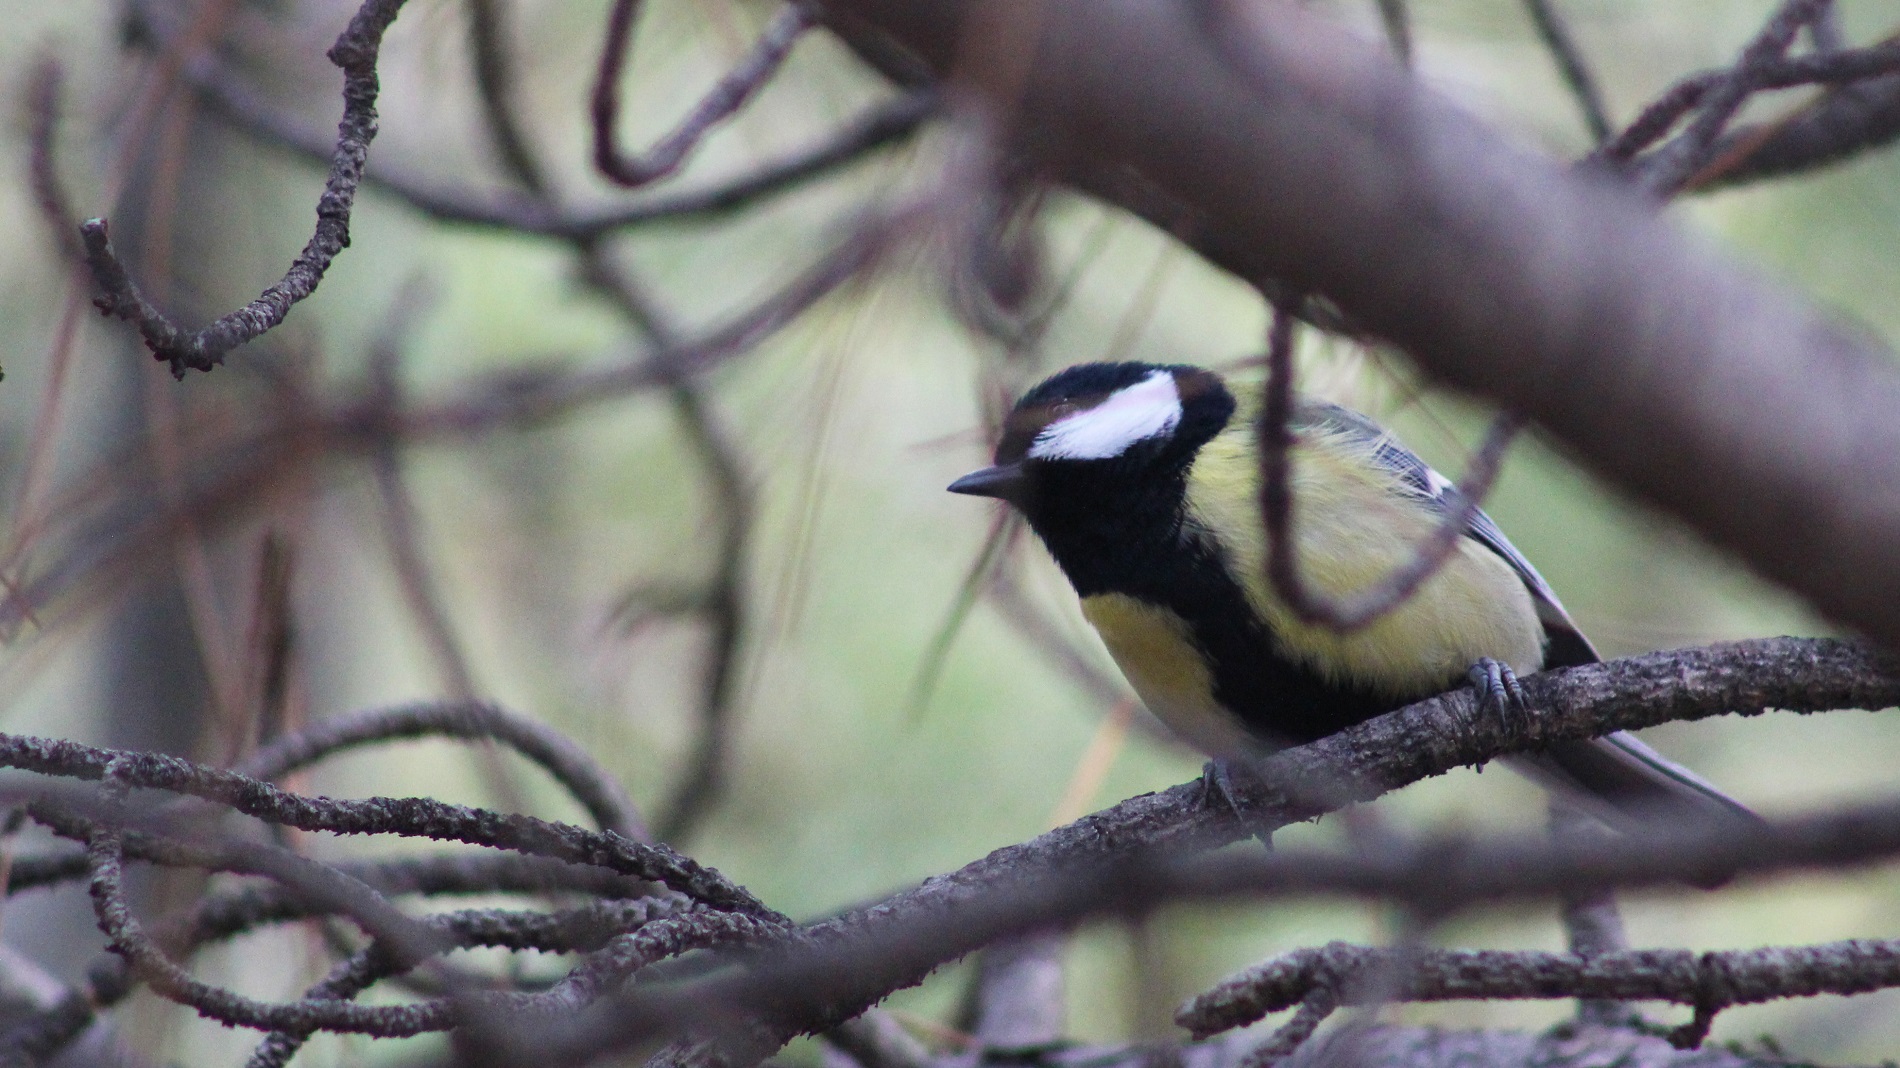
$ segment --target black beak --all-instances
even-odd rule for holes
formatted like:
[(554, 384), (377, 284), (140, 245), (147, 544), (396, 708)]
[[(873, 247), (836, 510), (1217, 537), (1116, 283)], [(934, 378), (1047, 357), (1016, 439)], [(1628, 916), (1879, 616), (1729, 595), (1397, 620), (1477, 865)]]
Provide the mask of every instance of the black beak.
[(1026, 480), (1020, 462), (983, 468), (959, 478), (947, 487), (949, 492), (970, 495), (985, 496), (1015, 502), (1025, 487)]

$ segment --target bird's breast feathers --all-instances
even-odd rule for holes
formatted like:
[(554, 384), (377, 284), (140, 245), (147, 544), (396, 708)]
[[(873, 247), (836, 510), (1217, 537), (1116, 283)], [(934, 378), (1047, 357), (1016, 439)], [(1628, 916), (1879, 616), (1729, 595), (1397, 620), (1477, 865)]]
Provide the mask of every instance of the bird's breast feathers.
[(1204, 654), (1194, 642), (1190, 624), (1171, 610), (1125, 594), (1105, 593), (1081, 598), (1081, 612), (1098, 633), (1122, 673), (1150, 711), (1183, 739), (1211, 755), (1238, 756), (1258, 749), (1258, 743), (1235, 714), (1223, 707), (1215, 697), (1215, 678)]
[[(1403, 698), (1442, 692), (1482, 656), (1498, 659), (1522, 674), (1537, 671), (1542, 664), (1544, 635), (1531, 595), (1507, 561), (1474, 540), (1463, 537), (1445, 565), (1410, 598), (1370, 625), (1346, 634), (1300, 621), (1265, 579), (1265, 535), (1260, 518), (1258, 467), (1244, 420), (1205, 445), (1190, 473), (1185, 522), (1214, 539), (1254, 608), (1274, 636), (1277, 651), (1334, 682)], [(1369, 443), (1312, 426), (1301, 428), (1292, 461), (1293, 535), (1302, 577), (1319, 595), (1343, 599), (1371, 586), (1411, 559), (1440, 520), (1440, 512), (1400, 484), (1398, 476), (1373, 460)]]

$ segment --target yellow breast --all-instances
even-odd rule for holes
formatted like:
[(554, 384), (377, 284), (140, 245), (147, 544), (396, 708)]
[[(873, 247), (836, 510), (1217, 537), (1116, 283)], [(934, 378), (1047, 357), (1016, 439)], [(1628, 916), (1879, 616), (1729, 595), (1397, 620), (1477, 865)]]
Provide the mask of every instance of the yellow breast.
[(1109, 593), (1082, 598), (1081, 608), (1085, 618), (1094, 627), (1127, 680), (1151, 712), (1187, 742), (1212, 756), (1240, 756), (1258, 748), (1236, 717), (1216, 702), (1212, 672), (1193, 642), (1189, 626), (1181, 617), (1166, 609), (1123, 594)]
[[(1428, 693), (1459, 677), (1480, 657), (1496, 658), (1521, 673), (1537, 671), (1543, 660), (1543, 631), (1529, 593), (1509, 564), (1478, 543), (1465, 538), (1441, 570), (1402, 605), (1366, 628), (1344, 634), (1301, 622), (1274, 592), (1264, 576), (1265, 539), (1259, 516), (1258, 468), (1247, 442), (1251, 421), (1236, 419), (1236, 425), (1203, 448), (1190, 474), (1190, 519), (1218, 533), (1251, 603), (1271, 627), (1282, 654), (1309, 666), (1328, 679), (1399, 697)], [(1358, 593), (1410, 559), (1438, 522), (1438, 513), (1398, 487), (1398, 476), (1374, 462), (1367, 444), (1320, 428), (1304, 428), (1293, 456), (1294, 542), (1302, 576), (1318, 593), (1336, 598)]]

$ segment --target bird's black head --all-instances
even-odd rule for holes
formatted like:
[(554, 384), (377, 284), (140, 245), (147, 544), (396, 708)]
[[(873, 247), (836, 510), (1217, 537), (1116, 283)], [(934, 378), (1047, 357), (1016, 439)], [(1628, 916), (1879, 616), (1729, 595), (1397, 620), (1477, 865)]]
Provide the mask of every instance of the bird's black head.
[(1115, 508), (1130, 494), (1145, 498), (1180, 483), (1197, 450), (1226, 426), (1237, 404), (1218, 376), (1194, 366), (1126, 362), (1081, 364), (1060, 372), (1025, 393), (1007, 418), (993, 466), (968, 475), (949, 486), (952, 492), (998, 497), (1017, 505), (1034, 523), (1057, 512)]

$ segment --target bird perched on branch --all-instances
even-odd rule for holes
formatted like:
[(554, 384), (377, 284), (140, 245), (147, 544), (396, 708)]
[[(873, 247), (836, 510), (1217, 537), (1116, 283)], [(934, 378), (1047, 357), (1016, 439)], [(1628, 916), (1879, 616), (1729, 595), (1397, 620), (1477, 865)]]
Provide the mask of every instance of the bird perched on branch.
[[(1210, 785), (1221, 785), (1223, 762), (1318, 739), (1375, 716), (1473, 682), (1484, 704), (1521, 709), (1515, 674), (1596, 662), (1599, 657), (1541, 576), (1483, 512), (1475, 511), (1442, 568), (1391, 611), (1359, 629), (1344, 631), (1301, 619), (1266, 578), (1267, 537), (1259, 503), (1259, 426), (1218, 375), (1193, 366), (1095, 362), (1065, 369), (1026, 393), (1009, 415), (992, 465), (955, 481), (950, 491), (1003, 499), (1019, 509), (1072, 583), (1087, 617), (1138, 696), (1171, 729), (1215, 759)], [(1290, 424), (1294, 557), (1307, 586), (1325, 598), (1349, 596), (1406, 563), (1458, 504), (1452, 485), (1368, 418), (1334, 404), (1302, 399)], [(1512, 762), (1604, 821), (1627, 830), (1654, 819), (1753, 817), (1747, 808), (1625, 733), (1560, 743)]]

